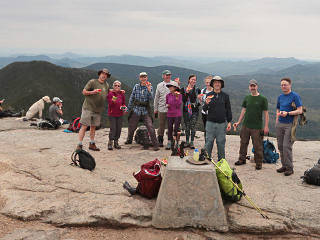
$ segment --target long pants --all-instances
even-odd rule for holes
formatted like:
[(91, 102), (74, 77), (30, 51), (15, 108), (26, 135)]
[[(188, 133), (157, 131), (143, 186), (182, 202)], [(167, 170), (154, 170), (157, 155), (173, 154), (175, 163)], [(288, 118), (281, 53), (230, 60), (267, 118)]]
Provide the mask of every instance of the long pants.
[(190, 134), (191, 136), (191, 142), (195, 141), (194, 140), (195, 135), (196, 131), (196, 125), (198, 118), (198, 112), (193, 112), (190, 118), (188, 112), (183, 112), (183, 118), (185, 126), (186, 143), (187, 142), (189, 142)]
[(202, 119), (204, 127), (204, 136), (206, 139), (206, 129), (205, 131), (206, 128), (207, 114), (203, 114), (202, 112)]
[(226, 132), (226, 123), (217, 123), (209, 121), (207, 121), (206, 124), (206, 135), (205, 148), (207, 151), (210, 157), (211, 157), (214, 141), (216, 140), (218, 156), (218, 160), (225, 158), (225, 152)]
[(262, 165), (263, 157), (263, 138), (261, 135), (261, 129), (252, 129), (247, 127), (243, 125), (240, 132), (240, 136), (241, 142), (240, 140), (239, 160), (241, 162), (246, 162), (246, 158), (248, 146), (250, 138), (251, 137), (254, 149), (254, 157), (256, 164), (256, 166), (260, 166)]
[(166, 126), (167, 120), (167, 113), (165, 112), (158, 112), (159, 120), (159, 127), (157, 132), (158, 136), (164, 136), (165, 124)]
[(284, 167), (288, 170), (293, 170), (293, 164), (292, 149), (293, 143), (291, 140), (291, 133), (292, 123), (286, 124), (282, 123), (278, 123), (276, 126), (276, 133), (277, 137), (278, 149), (280, 153), (281, 162), (283, 167)]
[(129, 125), (128, 134), (128, 140), (132, 141), (133, 139), (134, 133), (137, 128), (138, 123), (140, 118), (141, 117), (147, 129), (151, 139), (152, 143), (154, 147), (158, 147), (159, 144), (157, 139), (156, 137), (155, 130), (153, 126), (151, 117), (148, 114), (140, 116), (133, 112), (128, 124)]
[(181, 121), (181, 117), (167, 117), (168, 121), (168, 140), (173, 140), (173, 136), (177, 136), (178, 131), (180, 126)]
[(110, 124), (109, 140), (117, 140), (119, 139), (121, 134), (122, 126), (123, 117), (121, 116), (117, 117), (109, 116)]

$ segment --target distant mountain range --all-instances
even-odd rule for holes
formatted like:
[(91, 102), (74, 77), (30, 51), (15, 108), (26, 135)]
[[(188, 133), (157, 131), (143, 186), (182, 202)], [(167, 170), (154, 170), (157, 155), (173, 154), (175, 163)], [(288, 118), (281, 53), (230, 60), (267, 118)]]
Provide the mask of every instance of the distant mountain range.
[[(66, 68), (54, 65), (50, 63), (41, 61), (34, 61), (30, 62), (21, 62), (13, 63), (0, 70), (0, 98), (6, 98), (6, 106), (14, 108), (16, 110), (27, 109), (36, 101), (45, 95), (61, 97), (64, 101), (64, 108), (67, 119), (80, 115), (83, 98), (81, 93), (84, 86), (87, 81), (92, 78), (97, 78), (97, 70), (105, 67), (110, 69), (112, 75), (111, 84), (116, 78), (123, 82), (123, 87), (126, 91), (127, 101), (131, 92), (132, 86), (138, 82), (138, 72), (145, 71), (149, 73), (150, 80), (155, 88), (157, 83), (161, 81), (161, 72), (165, 69), (169, 69), (173, 72), (173, 77), (180, 77), (184, 85), (186, 86), (187, 76), (192, 73), (197, 74), (200, 86), (207, 73), (199, 72), (191, 69), (168, 66), (148, 67), (109, 63), (101, 63), (92, 65), (87, 68)], [(298, 137), (306, 139), (320, 139), (320, 99), (319, 95), (320, 89), (320, 63), (304, 65), (298, 65), (270, 73), (256, 73), (244, 75), (233, 75), (224, 77), (225, 85), (224, 91), (230, 95), (233, 115), (233, 121), (237, 120), (241, 110), (241, 104), (244, 96), (248, 94), (248, 81), (254, 77), (258, 82), (260, 93), (268, 98), (271, 123), (269, 127), (274, 134), (274, 124), (276, 104), (277, 98), (281, 92), (280, 87), (280, 79), (285, 76), (291, 77), (293, 81), (293, 90), (297, 92), (301, 95), (303, 103), (307, 108), (307, 118), (309, 122), (306, 126), (298, 130)]]
[(270, 73), (299, 64), (304, 65), (310, 62), (300, 60), (293, 58), (264, 58), (247, 61), (213, 61), (210, 59), (201, 59), (197, 60), (193, 58), (188, 59), (186, 58), (162, 57), (146, 57), (130, 55), (95, 57), (86, 57), (71, 53), (66, 53), (64, 54), (46, 56), (48, 55), (27, 56), (5, 57), (0, 57), (0, 68), (14, 62), (29, 61), (47, 61), (60, 66), (67, 67), (72, 67), (79, 68), (98, 63), (113, 63), (126, 64), (138, 66), (154, 67), (166, 65), (179, 67), (196, 70), (200, 72), (213, 73), (216, 75), (226, 76), (236, 74), (245, 74), (259, 72)]
[(95, 63), (84, 68), (97, 71), (105, 67), (109, 69), (111, 73), (115, 78), (119, 79), (129, 86), (133, 87), (138, 81), (138, 76), (140, 72), (147, 72), (149, 80), (152, 84), (152, 85), (156, 87), (156, 85), (162, 81), (162, 72), (167, 69), (172, 72), (172, 80), (178, 76), (185, 87), (187, 83), (188, 76), (192, 74), (196, 74), (198, 79), (198, 85), (204, 87), (203, 80), (209, 73), (200, 72), (195, 70), (184, 68), (172, 66), (165, 65), (153, 67), (149, 67), (133, 65), (112, 63)]

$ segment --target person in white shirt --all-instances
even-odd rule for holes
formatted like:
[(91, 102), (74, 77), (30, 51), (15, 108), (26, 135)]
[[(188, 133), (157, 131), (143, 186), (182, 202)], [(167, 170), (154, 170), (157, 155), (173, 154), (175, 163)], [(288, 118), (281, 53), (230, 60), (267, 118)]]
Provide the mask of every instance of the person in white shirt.
[[(210, 85), (211, 81), (214, 78), (212, 77), (214, 76), (210, 75), (206, 77), (205, 76), (204, 82), (206, 87), (201, 90), (201, 98), (199, 98), (199, 99), (201, 103), (202, 108), (205, 102), (206, 95), (210, 92), (214, 90), (213, 89)], [(202, 119), (204, 127), (204, 136), (206, 136), (206, 130), (205, 132), (207, 117), (208, 111), (204, 111), (203, 108), (201, 112), (202, 114)]]
[(166, 95), (170, 93), (169, 89), (166, 85), (173, 82), (171, 79), (172, 73), (168, 70), (163, 70), (162, 75), (163, 81), (158, 84), (157, 86), (155, 95), (154, 100), (154, 110), (155, 118), (159, 117), (159, 127), (157, 132), (158, 136), (159, 147), (163, 147), (164, 145), (163, 146), (164, 139), (163, 139), (165, 127), (167, 122), (167, 113), (168, 109), (166, 105)]

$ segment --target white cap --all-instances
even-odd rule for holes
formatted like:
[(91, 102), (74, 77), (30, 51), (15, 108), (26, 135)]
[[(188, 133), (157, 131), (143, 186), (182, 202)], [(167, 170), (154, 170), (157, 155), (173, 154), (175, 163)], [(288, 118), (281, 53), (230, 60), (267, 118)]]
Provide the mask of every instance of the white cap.
[(61, 102), (62, 103), (63, 102), (60, 98), (56, 97), (54, 97), (52, 101), (53, 102)]

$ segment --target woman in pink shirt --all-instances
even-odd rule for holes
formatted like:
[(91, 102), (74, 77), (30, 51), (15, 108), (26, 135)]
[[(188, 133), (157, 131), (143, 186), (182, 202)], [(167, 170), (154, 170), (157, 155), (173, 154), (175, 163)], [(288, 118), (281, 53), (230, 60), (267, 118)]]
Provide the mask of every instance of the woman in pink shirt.
[(120, 137), (122, 126), (122, 117), (125, 111), (126, 111), (124, 90), (123, 92), (121, 89), (121, 82), (116, 80), (113, 84), (113, 90), (110, 91), (107, 96), (108, 106), (108, 114), (110, 122), (110, 130), (109, 135), (108, 150), (113, 150), (113, 140), (114, 142), (114, 148), (119, 149), (121, 149), (118, 140)]
[(168, 109), (167, 113), (168, 129), (168, 144), (166, 148), (168, 151), (172, 146), (172, 144), (174, 144), (173, 140), (173, 136), (175, 136), (178, 142), (178, 131), (180, 126), (182, 113), (181, 110), (182, 99), (182, 95), (180, 93), (180, 88), (177, 82), (173, 82), (166, 85), (169, 89), (170, 93), (166, 95), (166, 102)]

